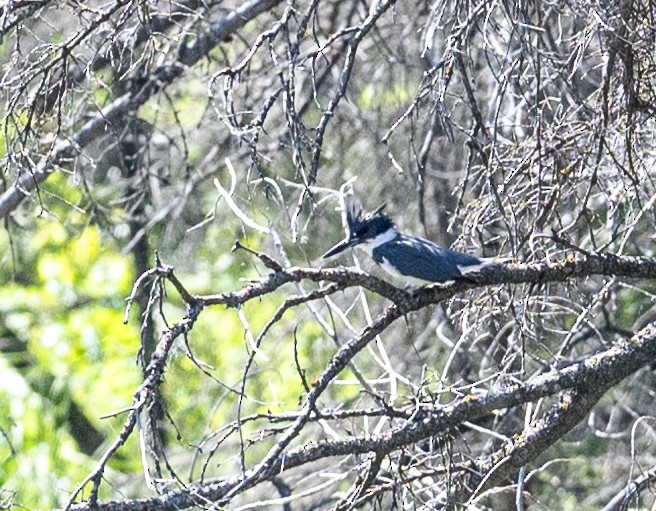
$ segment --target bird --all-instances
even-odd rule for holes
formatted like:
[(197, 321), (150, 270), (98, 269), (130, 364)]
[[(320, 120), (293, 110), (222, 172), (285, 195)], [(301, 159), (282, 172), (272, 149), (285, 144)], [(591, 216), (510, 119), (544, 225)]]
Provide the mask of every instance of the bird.
[(347, 209), (347, 237), (322, 254), (324, 259), (332, 257), (352, 247), (361, 248), (371, 256), (375, 262), (391, 275), (405, 279), (407, 284), (428, 283), (449, 283), (454, 281), (477, 282), (467, 275), (496, 262), (494, 259), (485, 259), (444, 248), (429, 240), (400, 233), (392, 219), (384, 211), (385, 205), (363, 215), (361, 206), (350, 205)]

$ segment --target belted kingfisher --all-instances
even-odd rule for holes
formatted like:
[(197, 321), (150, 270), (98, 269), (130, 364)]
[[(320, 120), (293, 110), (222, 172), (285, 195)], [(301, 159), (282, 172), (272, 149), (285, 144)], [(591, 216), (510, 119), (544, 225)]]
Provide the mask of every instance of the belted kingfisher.
[(334, 246), (324, 254), (323, 258), (331, 257), (351, 247), (358, 246), (365, 250), (382, 268), (392, 275), (405, 278), (408, 282), (417, 281), (444, 283), (450, 281), (462, 280), (473, 282), (475, 281), (465, 275), (479, 270), (485, 266), (494, 263), (494, 260), (480, 258), (444, 248), (428, 240), (399, 233), (392, 219), (383, 212), (385, 204), (374, 211), (362, 216), (362, 208), (350, 206), (347, 211), (348, 235), (344, 240)]

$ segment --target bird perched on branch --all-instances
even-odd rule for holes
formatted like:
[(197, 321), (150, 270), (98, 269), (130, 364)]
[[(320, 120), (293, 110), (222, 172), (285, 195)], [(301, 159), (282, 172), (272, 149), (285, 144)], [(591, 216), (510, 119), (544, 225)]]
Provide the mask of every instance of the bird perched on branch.
[(361, 247), (385, 270), (392, 275), (405, 278), (408, 283), (463, 281), (476, 282), (467, 275), (489, 265), (499, 263), (493, 259), (484, 259), (447, 249), (425, 239), (401, 234), (389, 216), (383, 212), (385, 204), (374, 211), (363, 215), (361, 207), (348, 206), (347, 215), (348, 236), (324, 254), (325, 259), (338, 254), (351, 247)]

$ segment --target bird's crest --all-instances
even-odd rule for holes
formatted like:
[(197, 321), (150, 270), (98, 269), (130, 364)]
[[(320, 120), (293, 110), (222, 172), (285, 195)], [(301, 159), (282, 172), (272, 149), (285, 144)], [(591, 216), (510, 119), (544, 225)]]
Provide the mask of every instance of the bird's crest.
[(363, 215), (363, 209), (361, 205), (353, 203), (355, 204), (349, 204), (347, 208), (347, 222), (350, 235), (356, 235), (360, 233), (364, 227), (368, 225), (373, 221), (377, 220), (393, 226), (393, 222), (389, 216), (383, 211), (387, 205), (382, 205), (375, 210), (367, 213)]

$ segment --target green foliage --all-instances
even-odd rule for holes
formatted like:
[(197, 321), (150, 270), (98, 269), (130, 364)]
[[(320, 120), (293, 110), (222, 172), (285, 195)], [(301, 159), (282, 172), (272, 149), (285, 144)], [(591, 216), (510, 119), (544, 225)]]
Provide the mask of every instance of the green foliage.
[[(129, 406), (142, 377), (135, 358), (139, 348), (139, 315), (135, 307), (128, 325), (123, 324), (125, 302), (135, 278), (130, 259), (120, 254), (116, 241), (90, 222), (87, 214), (70, 208), (81, 201), (81, 194), (63, 173), (48, 181), (47, 191), (60, 199), (49, 203), (48, 217), (33, 220), (33, 233), (12, 232), (13, 256), (4, 258), (1, 270), (4, 283), (0, 297), (0, 315), (8, 331), (17, 338), (24, 350), (21, 355), (30, 367), (3, 363), (0, 391), (0, 411), (7, 419), (0, 424), (8, 439), (0, 444), (0, 487), (17, 491), (15, 502), (32, 507), (47, 507), (63, 503), (73, 487), (93, 469), (97, 456), (84, 455), (73, 434), (67, 411), (73, 402), (105, 437), (103, 449), (123, 425), (125, 413), (101, 419)], [(205, 309), (189, 338), (189, 348), (208, 376), (187, 355), (187, 347), (177, 346), (162, 389), (168, 412), (183, 437), (168, 439), (174, 449), (192, 452), (230, 417), (235, 417), (244, 368), (253, 350), (237, 310), (218, 306)], [(296, 309), (285, 312), (285, 321), (274, 326), (263, 340), (247, 377), (241, 415), (295, 410), (305, 390), (296, 367), (297, 359), (309, 386), (336, 349), (318, 324)], [(194, 259), (172, 260), (180, 268), (175, 272), (192, 293), (211, 293), (243, 287), (245, 281), (267, 274), (257, 259), (245, 251), (230, 252), (236, 238), (250, 247), (258, 247), (258, 237), (244, 238), (241, 231), (217, 220), (202, 229), (203, 243), (196, 246)], [(255, 339), (291, 290), (285, 289), (245, 305), (242, 312)], [(135, 435), (109, 464), (108, 478), (126, 475), (142, 477), (141, 451)], [(175, 291), (169, 286), (164, 308), (168, 321), (178, 321), (185, 311)], [(345, 403), (357, 397), (357, 385), (334, 385), (330, 391), (333, 397)], [(257, 458), (271, 443), (263, 442), (245, 452), (248, 460)], [(257, 423), (244, 425), (244, 437), (258, 433)], [(10, 236), (5, 232), (0, 244), (10, 254)], [(269, 220), (262, 215), (256, 218), (265, 226)], [(158, 319), (156, 331), (166, 328)], [(103, 495), (112, 490), (105, 484)], [(209, 471), (220, 475), (220, 467)], [(194, 243), (194, 232), (187, 241)], [(346, 370), (344, 379), (353, 377)]]
[[(127, 406), (141, 375), (133, 360), (139, 343), (135, 326), (122, 324), (124, 298), (129, 292), (133, 277), (129, 260), (117, 253), (111, 242), (94, 226), (85, 226), (73, 220), (66, 226), (57, 220), (42, 220), (35, 223), (36, 229), (28, 244), (23, 239), (23, 232), (12, 234), (16, 266), (10, 258), (4, 258), (1, 277), (5, 283), (0, 294), (0, 315), (5, 326), (5, 336), (11, 336), (20, 350), (14, 354), (13, 366), (3, 360), (0, 402), (5, 404), (2, 416), (7, 418), (0, 425), (7, 434), (7, 442), (0, 442), (0, 486), (19, 490), (17, 502), (33, 507), (48, 507), (62, 500), (74, 484), (87, 474), (95, 464), (94, 459), (82, 454), (71, 433), (67, 415), (71, 402), (76, 403), (93, 425), (108, 437), (116, 430), (99, 416)], [(9, 239), (6, 232), (0, 244), (9, 253)], [(13, 270), (28, 265), (34, 269), (30, 272)]]

